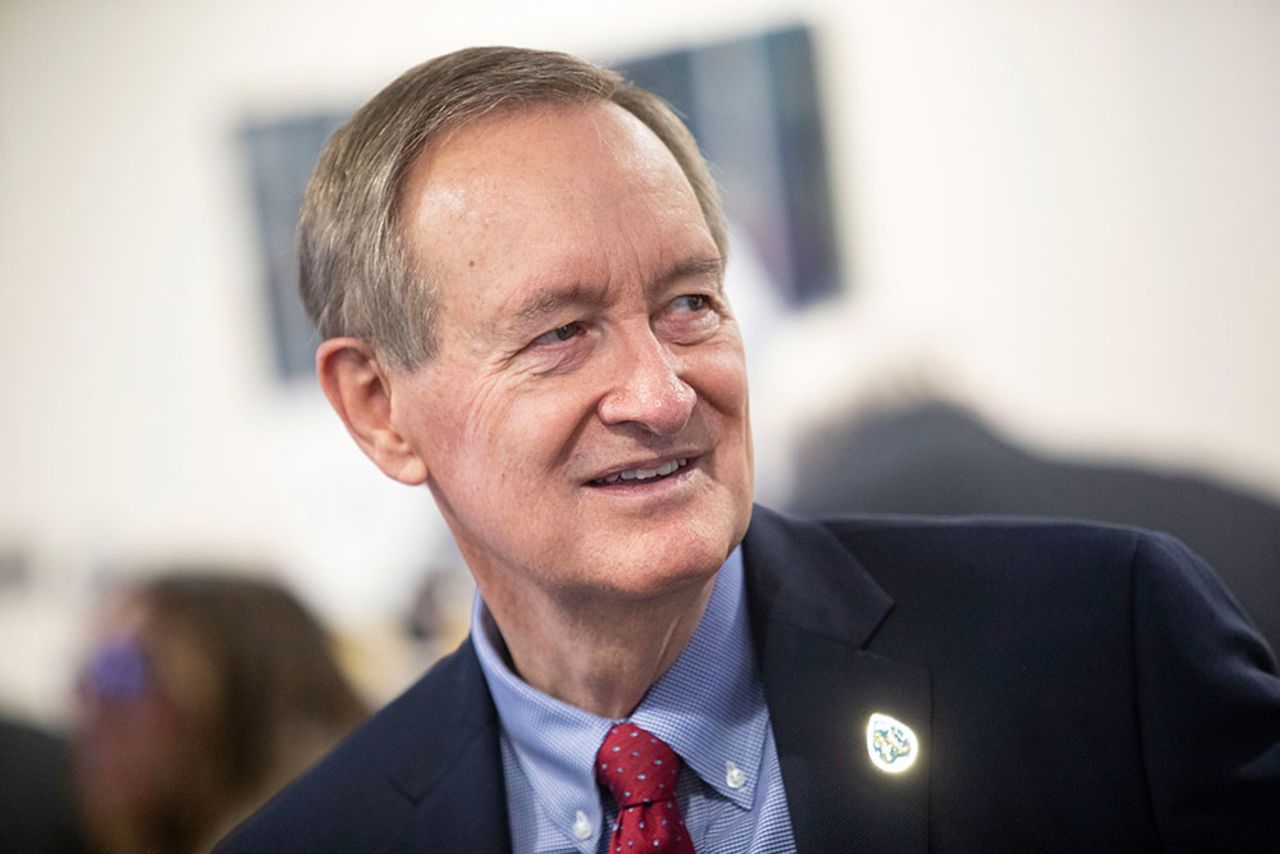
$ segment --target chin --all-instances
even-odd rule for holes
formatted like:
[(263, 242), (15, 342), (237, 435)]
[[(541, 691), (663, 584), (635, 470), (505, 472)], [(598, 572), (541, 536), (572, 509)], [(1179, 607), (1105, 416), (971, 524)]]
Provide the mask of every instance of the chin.
[(723, 515), (713, 524), (686, 523), (678, 526), (665, 526), (659, 530), (637, 531), (631, 536), (608, 544), (606, 559), (599, 562), (599, 567), (607, 574), (601, 583), (621, 594), (643, 598), (665, 595), (692, 586), (704, 584), (714, 577), (745, 531), (746, 523), (732, 524)]

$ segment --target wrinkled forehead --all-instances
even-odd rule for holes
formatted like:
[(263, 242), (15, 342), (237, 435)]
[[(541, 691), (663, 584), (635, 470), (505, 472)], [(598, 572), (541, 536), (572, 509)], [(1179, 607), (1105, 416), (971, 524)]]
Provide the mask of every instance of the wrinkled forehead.
[(673, 256), (716, 253), (715, 247), (694, 191), (672, 153), (646, 125), (621, 107), (604, 101), (583, 105), (552, 105), (502, 112), (467, 124), (425, 151), (408, 174), (401, 203), (401, 225), (412, 259), (440, 280), (464, 272), (485, 276), (485, 282), (505, 282), (517, 278), (564, 275), (601, 278), (616, 276), (625, 264), (638, 276), (651, 266), (673, 263)]
[(401, 216), (407, 219), (425, 214), (442, 217), (471, 213), (491, 215), (511, 205), (524, 202), (536, 208), (580, 198), (604, 172), (633, 183), (639, 188), (652, 187), (676, 176), (692, 198), (694, 193), (673, 155), (653, 131), (631, 113), (610, 101), (596, 101), (583, 104), (543, 104), (526, 107), (507, 107), (471, 121), (443, 135), (418, 155), (408, 172), (400, 196)]

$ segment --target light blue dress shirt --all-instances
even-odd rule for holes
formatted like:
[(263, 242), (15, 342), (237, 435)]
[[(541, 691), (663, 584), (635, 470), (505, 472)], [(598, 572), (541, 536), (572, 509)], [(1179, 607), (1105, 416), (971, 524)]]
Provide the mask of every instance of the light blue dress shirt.
[[(720, 571), (703, 618), (688, 645), (668, 671), (649, 690), (628, 720), (664, 740), (683, 760), (676, 798), (698, 854), (768, 854), (795, 850), (777, 754), (751, 640), (740, 549), (735, 549)], [(516, 676), (506, 664), (502, 636), (478, 593), (472, 619), (472, 638), (502, 725), (500, 739), (514, 852), (522, 854), (606, 854), (617, 806), (595, 778), (595, 755), (614, 721), (585, 712), (540, 692)]]

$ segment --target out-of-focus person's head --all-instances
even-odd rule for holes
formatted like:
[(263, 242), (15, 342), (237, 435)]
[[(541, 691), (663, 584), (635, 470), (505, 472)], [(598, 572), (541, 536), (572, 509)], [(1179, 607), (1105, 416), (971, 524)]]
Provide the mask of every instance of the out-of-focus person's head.
[(706, 584), (742, 537), (750, 520), (753, 473), (743, 343), (724, 291), (725, 230), (714, 183), (690, 133), (658, 96), (624, 84), (616, 74), (563, 54), (504, 48), (462, 50), (411, 69), (372, 99), (331, 140), (308, 187), (301, 225), (302, 291), (324, 339), (316, 358), (321, 384), (358, 443), (384, 473), (406, 484), (428, 485), (490, 607), (533, 614), (530, 597), (562, 602), (600, 597), (642, 599)]
[(325, 630), (294, 596), (274, 583), (210, 572), (163, 575), (124, 591), (109, 609), (81, 677), (79, 721), (73, 743), (75, 784), (88, 834), (99, 848), (108, 852), (151, 851), (183, 852), (208, 848), (217, 837), (322, 754), (366, 715), (366, 709), (336, 665)]

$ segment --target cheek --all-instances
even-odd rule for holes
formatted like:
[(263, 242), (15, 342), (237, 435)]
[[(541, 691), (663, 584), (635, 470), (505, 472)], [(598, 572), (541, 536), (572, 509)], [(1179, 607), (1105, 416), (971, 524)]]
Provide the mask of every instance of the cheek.
[(458, 443), (460, 450), (474, 456), (489, 457), (495, 449), (503, 446), (502, 438), (509, 431), (515, 417), (514, 412), (516, 401), (509, 390), (502, 388), (500, 383), (490, 381), (481, 383), (472, 388), (468, 394), (441, 401), (441, 405), (453, 407), (461, 416), (457, 423), (452, 425), (452, 439)]
[(590, 412), (589, 398), (582, 393), (587, 383), (564, 383), (554, 386), (544, 383), (534, 387), (513, 387), (495, 384), (477, 389), (473, 395), (452, 401), (456, 415), (442, 431), (449, 433), (441, 445), (449, 450), (437, 469), (445, 486), (456, 496), (467, 495), (466, 504), (476, 512), (492, 513), (502, 506), (515, 513), (530, 513), (553, 496), (563, 479), (559, 475), (566, 460), (571, 458), (584, 412)]
[(703, 350), (691, 364), (686, 379), (706, 402), (725, 416), (746, 418), (748, 394), (745, 362), (740, 344), (728, 341)]
[(704, 352), (695, 377), (692, 372), (689, 378), (716, 424), (720, 453), (717, 454), (717, 474), (724, 484), (731, 487), (739, 499), (749, 507), (754, 487), (754, 458), (749, 418), (748, 389), (745, 366), (740, 347), (726, 346)]
[(594, 368), (586, 368), (563, 376), (538, 378), (511, 391), (497, 415), (485, 421), (498, 424), (497, 429), (507, 440), (493, 443), (501, 448), (521, 448), (531, 462), (541, 465), (561, 463), (571, 455), (585, 424), (594, 417), (596, 406), (607, 385)]
[(396, 427), (413, 442), (416, 451), (426, 459), (430, 470), (441, 475), (465, 465), (491, 442), (497, 429), (508, 418), (510, 402), (502, 393), (498, 383), (483, 375), (479, 369), (468, 365), (467, 364), (440, 365), (409, 393), (408, 403), (398, 415)]

